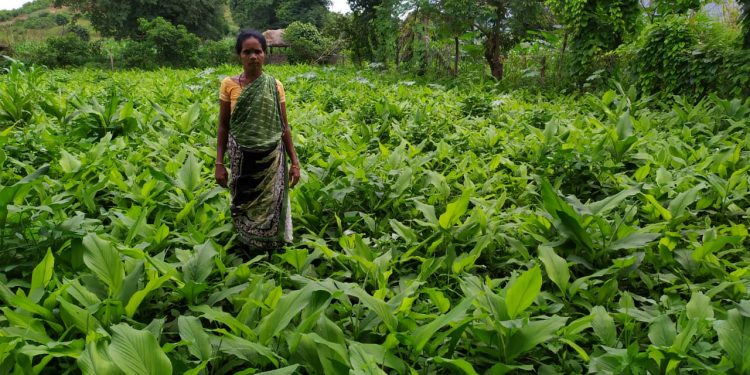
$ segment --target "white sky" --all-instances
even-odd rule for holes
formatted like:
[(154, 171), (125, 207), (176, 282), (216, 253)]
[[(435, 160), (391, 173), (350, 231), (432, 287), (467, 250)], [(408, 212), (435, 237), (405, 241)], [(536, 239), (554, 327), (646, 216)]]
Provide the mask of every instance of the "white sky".
[(7, 10), (19, 8), (25, 3), (29, 2), (29, 0), (0, 0), (0, 9), (5, 10)]
[[(29, 2), (29, 0), (0, 0), (0, 9), (7, 10), (19, 8), (25, 3)], [(330, 10), (335, 12), (344, 13), (350, 12), (350, 9), (346, 0), (331, 0), (332, 4)]]

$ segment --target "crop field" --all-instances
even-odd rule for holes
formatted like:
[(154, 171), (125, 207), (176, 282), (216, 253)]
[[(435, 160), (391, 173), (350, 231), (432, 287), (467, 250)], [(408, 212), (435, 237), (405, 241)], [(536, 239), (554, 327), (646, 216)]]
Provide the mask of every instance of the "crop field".
[(492, 83), (466, 79), (442, 84), (402, 81), (397, 76), (347, 68), (269, 67), (269, 72), (285, 83), (290, 121), (303, 172), (300, 184), (292, 190), (295, 243), (271, 256), (238, 253), (228, 208), (228, 192), (214, 183), (214, 171), (219, 81), (239, 68), (107, 72), (83, 69), (51, 71), (15, 64), (0, 80), (0, 374), (352, 374), (741, 374), (750, 373), (750, 257), (747, 252), (750, 205), (750, 100), (709, 98), (697, 103), (637, 98), (634, 91), (614, 84), (609, 92), (561, 96), (502, 91)]

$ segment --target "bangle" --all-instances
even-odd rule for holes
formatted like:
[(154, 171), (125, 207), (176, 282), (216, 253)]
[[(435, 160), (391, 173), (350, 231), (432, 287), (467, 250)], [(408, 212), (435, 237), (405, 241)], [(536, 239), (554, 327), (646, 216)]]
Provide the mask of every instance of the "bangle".
[(215, 165), (222, 165), (223, 167), (224, 164), (220, 162), (216, 162), (218, 163), (215, 163)]
[(300, 169), (300, 165), (298, 164), (292, 164), (291, 167), (292, 168)]

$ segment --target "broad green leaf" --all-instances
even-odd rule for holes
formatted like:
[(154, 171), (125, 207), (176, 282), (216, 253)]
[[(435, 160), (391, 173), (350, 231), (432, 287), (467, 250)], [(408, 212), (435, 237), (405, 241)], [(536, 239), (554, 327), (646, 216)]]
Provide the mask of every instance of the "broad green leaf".
[(169, 359), (159, 345), (155, 337), (151, 332), (137, 330), (123, 323), (111, 327), (112, 335), (112, 340), (108, 349), (108, 353), (116, 365), (127, 375), (141, 375), (150, 374), (157, 375), (170, 374), (172, 371), (172, 365)]
[(288, 249), (285, 253), (281, 255), (281, 258), (289, 264), (294, 267), (299, 273), (305, 265), (308, 258), (309, 252), (305, 249)]
[(725, 246), (729, 244), (736, 245), (740, 244), (743, 240), (743, 236), (723, 236), (714, 240), (706, 241), (705, 243), (694, 250), (692, 256), (693, 260), (700, 261), (704, 259), (707, 255), (712, 254), (720, 250)]
[(122, 285), (124, 274), (124, 268), (118, 252), (113, 248), (109, 242), (92, 233), (87, 235), (83, 238), (83, 242), (85, 249), (83, 256), (84, 262), (88, 268), (92, 270), (99, 279), (109, 286), (109, 294), (114, 295), (118, 293)]
[(293, 318), (304, 309), (306, 308), (317, 288), (313, 284), (309, 284), (302, 289), (289, 292), (280, 299), (274, 310), (261, 321), (257, 328), (260, 343), (265, 344), (273, 337), (286, 328)]
[(450, 359), (439, 357), (434, 357), (433, 360), (437, 363), (442, 365), (452, 370), (451, 373), (458, 373), (468, 375), (479, 375), (470, 363), (463, 359)]
[(727, 312), (727, 319), (716, 321), (713, 326), (718, 335), (718, 341), (721, 348), (725, 350), (728, 357), (735, 366), (736, 373), (747, 373), (750, 369), (750, 318), (741, 315), (737, 309), (732, 309)]
[(164, 275), (157, 278), (155, 273), (149, 273), (149, 280), (144, 288), (132, 294), (125, 307), (125, 312), (128, 317), (132, 317), (135, 313), (142, 302), (150, 293), (159, 288), (166, 282), (171, 279), (171, 275)]
[(183, 165), (179, 170), (177, 174), (177, 186), (190, 196), (192, 196), (196, 192), (196, 188), (200, 185), (201, 179), (200, 174), (202, 162), (201, 164), (191, 152), (186, 159)]
[(439, 224), (443, 229), (447, 229), (459, 223), (461, 217), (466, 213), (468, 206), (469, 200), (471, 195), (469, 191), (464, 191), (460, 197), (447, 205), (446, 210), (439, 218)]
[(657, 211), (663, 219), (668, 221), (672, 219), (672, 215), (670, 211), (664, 208), (652, 195), (648, 194), (644, 194), (644, 195), (647, 200)]
[(435, 225), (439, 225), (439, 221), (436, 215), (434, 206), (422, 203), (416, 200), (414, 202), (415, 206), (423, 215), (427, 219), (428, 223)]
[(714, 312), (713, 307), (711, 303), (710, 297), (706, 296), (701, 292), (694, 292), (690, 300), (686, 306), (686, 314), (689, 319), (709, 319), (709, 320), (714, 318)]
[(634, 126), (630, 115), (629, 111), (625, 111), (621, 116), (618, 121), (616, 129), (618, 140), (624, 140), (629, 137), (633, 135)]
[(673, 344), (676, 337), (676, 331), (675, 326), (671, 319), (666, 315), (660, 315), (650, 324), (648, 336), (653, 345), (661, 347), (669, 347)]
[(27, 341), (31, 341), (43, 344), (47, 344), (54, 341), (48, 336), (44, 325), (41, 320), (16, 312), (7, 307), (0, 307), (4, 317), (10, 325), (0, 330), (3, 334), (8, 334), (19, 337)]
[(299, 364), (295, 364), (293, 365), (284, 367), (279, 369), (255, 373), (255, 375), (291, 375), (296, 374), (299, 372), (297, 370), (300, 365)]
[(636, 231), (625, 236), (611, 243), (607, 248), (609, 250), (638, 249), (640, 249), (652, 242), (658, 239), (661, 235), (657, 233), (647, 233), (639, 231)]
[(587, 204), (587, 206), (590, 210), (593, 215), (603, 215), (607, 213), (613, 209), (617, 207), (626, 199), (631, 196), (635, 195), (639, 193), (639, 189), (627, 189), (629, 190), (624, 190), (614, 195), (609, 196), (597, 202)]
[(191, 354), (202, 361), (206, 361), (210, 359), (212, 355), (212, 350), (210, 342), (210, 338), (201, 324), (198, 318), (190, 316), (180, 316), (178, 319), (178, 325), (180, 337), (191, 344), (188, 347)]
[(218, 254), (212, 241), (208, 241), (200, 245), (195, 246), (193, 255), (190, 258), (182, 267), (183, 279), (186, 282), (193, 281), (197, 283), (201, 283), (207, 279), (213, 269), (214, 263), (213, 258)]
[(541, 291), (542, 280), (541, 271), (538, 265), (537, 265), (521, 274), (510, 286), (506, 287), (506, 292), (505, 303), (507, 307), (507, 311), (510, 318), (514, 319), (531, 305)]
[(223, 324), (230, 328), (233, 332), (241, 334), (246, 337), (254, 339), (256, 336), (252, 329), (238, 320), (230, 314), (223, 311), (219, 308), (214, 308), (204, 305), (191, 307), (191, 310), (203, 314), (200, 316), (210, 321)]
[(81, 164), (80, 160), (63, 149), (61, 152), (61, 158), (59, 162), (63, 171), (68, 174), (77, 172), (81, 168)]
[(56, 298), (60, 306), (61, 315), (64, 321), (69, 322), (69, 325), (74, 325), (82, 334), (87, 334), (101, 328), (100, 322), (90, 312), (71, 303), (60, 297)]
[(382, 321), (391, 332), (397, 331), (398, 319), (394, 316), (392, 308), (382, 300), (374, 297), (358, 286), (347, 288), (346, 293), (355, 297), (364, 305), (376, 316), (382, 320)]
[(258, 364), (263, 363), (271, 363), (277, 366), (279, 362), (276, 355), (271, 348), (258, 343), (247, 340), (237, 336), (226, 333), (221, 336), (214, 336), (210, 337), (213, 347), (224, 353), (230, 354), (249, 362)]
[(31, 286), (29, 294), (29, 298), (32, 302), (37, 303), (41, 300), (45, 292), (45, 288), (51, 279), (54, 273), (54, 257), (52, 254), (51, 249), (48, 249), (46, 255), (38, 265), (33, 269), (31, 282)]
[(531, 321), (523, 326), (509, 338), (506, 348), (506, 362), (509, 362), (540, 344), (553, 339), (557, 337), (556, 332), (564, 327), (568, 317), (551, 316), (540, 320)]
[(565, 259), (556, 254), (553, 248), (542, 245), (541, 244), (538, 249), (540, 259), (544, 265), (547, 274), (551, 281), (554, 283), (565, 293), (568, 288), (570, 276), (569, 268)]
[(702, 184), (680, 193), (671, 200), (668, 206), (668, 209), (672, 215), (673, 218), (677, 218), (681, 217), (685, 214), (687, 209), (691, 204), (697, 200), (699, 192), (703, 189), (704, 184)]
[(449, 312), (439, 316), (429, 323), (418, 327), (410, 334), (415, 352), (420, 353), (425, 346), (437, 331), (449, 324), (462, 320), (467, 316), (466, 312), (473, 302), (473, 298), (466, 298)]
[(99, 341), (95, 342), (88, 342), (84, 350), (76, 362), (84, 375), (100, 375), (107, 374), (118, 375), (123, 373), (114, 362), (107, 351), (107, 343), (103, 341)]
[(408, 244), (414, 243), (418, 241), (416, 233), (410, 228), (406, 226), (397, 220), (395, 219), (390, 219), (389, 222), (392, 229)]
[(392, 353), (382, 345), (374, 344), (367, 344), (354, 341), (349, 341), (350, 358), (349, 359), (352, 366), (352, 370), (356, 373), (360, 373), (360, 371), (367, 373), (366, 370), (382, 373), (379, 366), (383, 366), (392, 369), (397, 373), (401, 374), (405, 374), (408, 366), (398, 357)]
[(617, 340), (616, 330), (613, 318), (609, 314), (602, 306), (596, 306), (592, 308), (591, 313), (592, 318), (591, 325), (596, 335), (604, 345), (611, 347), (615, 347)]

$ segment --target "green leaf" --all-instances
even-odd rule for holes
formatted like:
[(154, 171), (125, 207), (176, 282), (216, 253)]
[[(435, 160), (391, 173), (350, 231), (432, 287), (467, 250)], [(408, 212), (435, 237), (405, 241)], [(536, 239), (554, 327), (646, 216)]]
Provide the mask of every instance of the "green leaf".
[(676, 336), (676, 331), (674, 323), (671, 320), (668, 315), (660, 315), (650, 324), (648, 336), (653, 345), (661, 347), (670, 347), (674, 343)]
[(418, 327), (410, 334), (415, 352), (420, 353), (424, 347), (438, 330), (451, 323), (460, 321), (467, 317), (466, 312), (471, 305), (474, 299), (472, 298), (465, 298), (462, 302), (457, 305), (454, 309), (447, 313), (439, 316), (428, 324)]
[(664, 208), (652, 195), (648, 194), (644, 194), (644, 195), (647, 200), (657, 211), (661, 215), (663, 219), (668, 221), (672, 219), (672, 215), (670, 211)]
[(180, 316), (178, 319), (178, 325), (180, 337), (191, 344), (188, 347), (189, 352), (203, 362), (210, 359), (212, 355), (212, 351), (209, 334), (205, 331), (198, 318), (190, 316)]
[[(276, 367), (279, 363), (276, 354), (269, 348), (258, 343), (247, 340), (237, 336), (226, 333), (221, 336), (214, 336), (210, 338), (213, 346), (218, 348), (221, 352), (233, 355), (246, 361), (254, 363), (273, 363)], [(258, 361), (258, 356), (262, 357), (263, 361)]]
[(479, 375), (470, 363), (463, 359), (450, 359), (439, 357), (434, 357), (433, 360), (437, 363), (442, 365), (452, 370), (451, 373), (457, 373), (469, 375)]
[(687, 303), (686, 308), (687, 317), (690, 319), (709, 319), (709, 320), (714, 318), (714, 311), (711, 302), (710, 297), (706, 296), (701, 292), (694, 292), (689, 302)]
[(81, 168), (81, 164), (80, 160), (63, 149), (61, 152), (61, 158), (59, 162), (63, 171), (68, 174), (77, 172)]
[(673, 218), (677, 218), (681, 217), (686, 213), (687, 209), (691, 204), (697, 200), (699, 192), (703, 189), (703, 184), (700, 185), (683, 192), (679, 193), (675, 198), (670, 201), (668, 208)]
[(29, 297), (32, 302), (37, 303), (41, 300), (45, 292), (45, 288), (51, 279), (54, 273), (54, 257), (52, 254), (51, 249), (48, 249), (46, 255), (38, 265), (33, 269)]
[(312, 284), (309, 284), (299, 290), (292, 291), (281, 297), (274, 310), (261, 321), (257, 328), (260, 343), (265, 344), (273, 337), (287, 327), (293, 318), (305, 308), (309, 304), (313, 294), (318, 288)]
[(192, 197), (196, 189), (200, 184), (200, 179), (201, 163), (195, 157), (192, 152), (191, 152), (180, 169), (177, 174), (177, 186), (185, 192), (186, 192), (188, 196)]
[(553, 339), (557, 337), (556, 332), (564, 327), (568, 318), (556, 316), (551, 317), (529, 322), (529, 323), (523, 326), (511, 336), (506, 347), (506, 362), (509, 362), (540, 344)]
[(300, 272), (305, 265), (309, 255), (308, 250), (304, 249), (289, 249), (280, 257), (287, 263), (294, 267), (297, 272)]
[(613, 318), (609, 314), (602, 306), (594, 306), (591, 311), (591, 315), (592, 319), (591, 324), (594, 332), (604, 345), (611, 347), (615, 347), (617, 340), (616, 330)]
[(637, 231), (632, 233), (609, 244), (607, 248), (609, 250), (638, 249), (640, 249), (659, 238), (661, 235), (657, 233), (648, 233)]
[(453, 202), (448, 204), (445, 212), (440, 216), (438, 221), (440, 225), (443, 229), (447, 229), (460, 222), (460, 218), (466, 213), (468, 206), (469, 200), (471, 195), (469, 191), (464, 191), (461, 197)]
[(414, 243), (418, 241), (418, 238), (415, 232), (410, 228), (406, 226), (397, 220), (395, 219), (388, 219), (392, 229), (408, 244)]
[(567, 291), (570, 277), (570, 272), (566, 260), (556, 254), (553, 248), (543, 245), (539, 245), (539, 257), (545, 267), (546, 272), (551, 281), (557, 285), (564, 294)]
[(255, 375), (291, 375), (296, 374), (299, 372), (297, 370), (300, 365), (299, 364), (295, 364), (293, 365), (284, 367), (279, 369), (255, 373)]
[(164, 275), (160, 277), (156, 277), (156, 272), (153, 273), (149, 273), (149, 280), (144, 288), (134, 293), (130, 298), (125, 307), (125, 311), (127, 316), (132, 318), (138, 308), (142, 302), (150, 293), (159, 288), (166, 282), (171, 279), (171, 275)]
[(727, 319), (714, 322), (714, 328), (718, 335), (718, 341), (721, 348), (725, 350), (729, 359), (733, 362), (737, 373), (747, 373), (750, 369), (750, 318), (742, 316), (737, 309), (732, 309), (727, 312)]
[(613, 209), (617, 207), (626, 199), (631, 196), (636, 195), (640, 191), (637, 189), (628, 189), (611, 196), (609, 196), (597, 202), (587, 204), (588, 209), (589, 208), (593, 215), (603, 215)]
[(123, 373), (114, 362), (107, 351), (107, 343), (103, 341), (99, 341), (97, 342), (88, 342), (84, 350), (79, 357), (77, 361), (77, 364), (84, 375), (100, 375), (107, 374), (118, 375)]
[(99, 279), (109, 286), (111, 295), (117, 294), (121, 288), (124, 276), (124, 268), (118, 252), (113, 248), (109, 242), (92, 233), (87, 235), (83, 238), (83, 242), (85, 250), (83, 256), (84, 262), (88, 268), (92, 270)]
[(60, 305), (61, 310), (60, 310), (63, 320), (76, 327), (81, 333), (86, 334), (93, 332), (102, 327), (101, 324), (90, 312), (71, 303), (60, 297), (56, 299)]
[(210, 240), (202, 244), (195, 246), (193, 255), (188, 260), (182, 267), (183, 279), (186, 282), (192, 281), (198, 283), (205, 281), (208, 277), (213, 269), (214, 263), (213, 258), (218, 254), (212, 241)]
[(170, 360), (161, 348), (153, 334), (148, 331), (137, 330), (123, 323), (111, 327), (112, 333), (112, 340), (108, 350), (109, 355), (117, 366), (127, 375), (141, 375), (150, 374), (157, 375), (170, 374), (172, 371), (172, 366)]
[(522, 274), (507, 288), (505, 300), (509, 317), (513, 319), (528, 308), (533, 302), (541, 291), (542, 280), (540, 267), (537, 265)]

